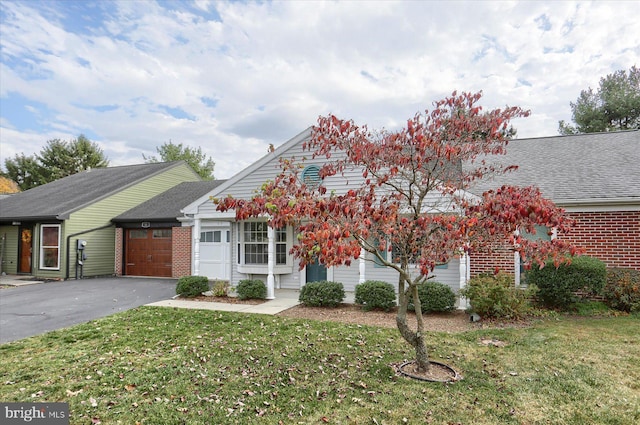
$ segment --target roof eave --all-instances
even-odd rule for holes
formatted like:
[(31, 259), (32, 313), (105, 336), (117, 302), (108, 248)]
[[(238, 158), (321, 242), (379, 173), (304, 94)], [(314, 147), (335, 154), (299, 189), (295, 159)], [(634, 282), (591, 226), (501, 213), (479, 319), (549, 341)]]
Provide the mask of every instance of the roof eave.
[(67, 216), (59, 215), (56, 216), (52, 215), (47, 215), (45, 216), (21, 216), (9, 217), (11, 216), (0, 217), (0, 223), (17, 222), (34, 222), (55, 221), (63, 221), (67, 219)]
[(554, 202), (557, 206), (561, 207), (569, 211), (640, 211), (640, 198), (636, 197), (618, 197), (616, 198), (596, 198), (574, 199), (555, 199)]

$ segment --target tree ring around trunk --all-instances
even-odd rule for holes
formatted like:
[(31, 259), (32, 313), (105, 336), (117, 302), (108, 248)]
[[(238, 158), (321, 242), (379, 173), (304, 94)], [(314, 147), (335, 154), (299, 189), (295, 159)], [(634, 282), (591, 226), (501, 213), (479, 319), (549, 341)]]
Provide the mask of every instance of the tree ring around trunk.
[(417, 364), (415, 360), (402, 363), (397, 369), (400, 374), (413, 379), (430, 382), (451, 383), (462, 379), (462, 376), (458, 374), (458, 372), (450, 366), (436, 361), (430, 361), (430, 368), (426, 373), (417, 371)]

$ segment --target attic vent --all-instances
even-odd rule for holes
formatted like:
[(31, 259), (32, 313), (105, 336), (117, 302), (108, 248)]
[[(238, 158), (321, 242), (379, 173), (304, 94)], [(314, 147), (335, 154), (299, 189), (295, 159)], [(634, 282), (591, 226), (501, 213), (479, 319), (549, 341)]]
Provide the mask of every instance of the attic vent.
[(306, 185), (311, 188), (317, 188), (320, 184), (322, 180), (320, 176), (320, 167), (316, 165), (308, 165), (302, 172), (302, 182)]

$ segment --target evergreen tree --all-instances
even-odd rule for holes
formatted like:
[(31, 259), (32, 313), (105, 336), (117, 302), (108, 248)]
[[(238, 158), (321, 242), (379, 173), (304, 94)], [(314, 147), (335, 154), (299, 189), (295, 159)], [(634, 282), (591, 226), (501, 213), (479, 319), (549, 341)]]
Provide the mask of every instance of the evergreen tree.
[(640, 68), (633, 66), (628, 71), (620, 70), (601, 78), (599, 88), (595, 92), (591, 87), (582, 91), (575, 103), (570, 103), (574, 125), (567, 123), (562, 119), (559, 123), (559, 132), (564, 135), (571, 134), (611, 131), (633, 129), (640, 129)]

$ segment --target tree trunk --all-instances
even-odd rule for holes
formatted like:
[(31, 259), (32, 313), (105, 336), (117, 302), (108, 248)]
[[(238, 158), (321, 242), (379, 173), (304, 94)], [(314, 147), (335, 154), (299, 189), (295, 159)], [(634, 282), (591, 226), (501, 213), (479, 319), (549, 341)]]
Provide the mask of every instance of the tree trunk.
[(405, 290), (405, 283), (408, 283), (406, 278), (400, 275), (398, 288), (399, 290), (399, 305), (396, 320), (398, 329), (402, 337), (414, 348), (416, 355), (416, 363), (418, 371), (423, 372), (429, 369), (430, 363), (428, 353), (424, 338), (424, 326), (420, 302), (417, 290), (417, 285), (413, 284), (409, 284), (408, 290), (412, 293), (416, 313), (417, 331), (412, 331), (407, 322), (407, 313), (409, 297)]

